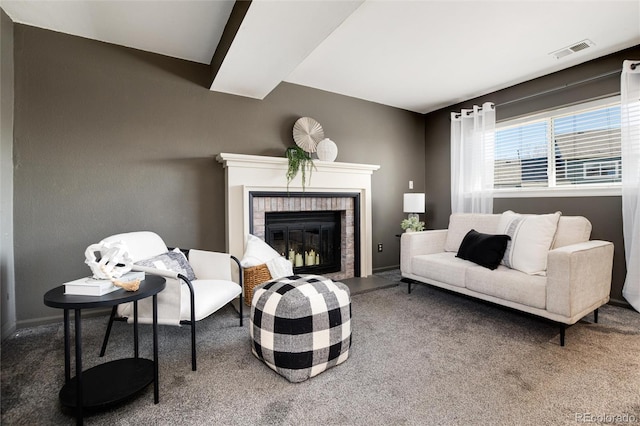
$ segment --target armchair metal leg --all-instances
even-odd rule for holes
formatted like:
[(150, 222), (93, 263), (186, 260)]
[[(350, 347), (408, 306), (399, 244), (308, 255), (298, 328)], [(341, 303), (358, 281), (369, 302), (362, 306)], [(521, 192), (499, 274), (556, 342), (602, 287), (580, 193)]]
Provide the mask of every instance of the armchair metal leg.
[(102, 347), (100, 353), (99, 357), (103, 357), (106, 351), (106, 346), (107, 346), (115, 316), (117, 311), (117, 306), (113, 306), (112, 309), (109, 320), (106, 332), (103, 341)]
[(231, 254), (230, 258), (236, 263), (238, 270), (238, 275), (239, 283), (241, 290), (239, 297), (239, 317), (240, 327), (244, 326), (243, 325), (243, 306), (244, 302), (243, 298), (244, 290), (244, 282), (243, 284), (244, 276), (244, 270), (239, 259)]
[(196, 371), (196, 332), (195, 327), (196, 329), (195, 321), (191, 321), (191, 335), (192, 357), (192, 371)]
[(190, 324), (191, 328), (192, 366), (192, 371), (196, 371), (197, 366), (196, 363), (196, 331), (195, 308), (195, 293), (191, 281), (183, 275), (179, 274), (178, 277), (188, 286), (190, 293), (190, 321), (180, 322)]
[[(192, 321), (188, 320), (181, 320), (180, 323), (182, 325), (189, 325), (191, 329), (191, 353), (192, 371), (196, 371), (197, 366), (196, 361), (196, 331), (195, 320)], [(191, 316), (194, 318), (194, 315)]]

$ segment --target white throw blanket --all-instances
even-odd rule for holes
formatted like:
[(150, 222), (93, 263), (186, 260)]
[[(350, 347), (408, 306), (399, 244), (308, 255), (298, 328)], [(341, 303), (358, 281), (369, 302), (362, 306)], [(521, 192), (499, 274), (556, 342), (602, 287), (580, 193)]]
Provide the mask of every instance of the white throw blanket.
[(283, 277), (292, 276), (293, 274), (293, 267), (290, 261), (280, 256), (265, 262), (272, 278), (275, 279)]
[(250, 267), (262, 264), (266, 264), (272, 278), (275, 279), (293, 275), (293, 267), (290, 261), (283, 257), (265, 242), (256, 236), (249, 234), (247, 240), (244, 256), (241, 262), (242, 267)]

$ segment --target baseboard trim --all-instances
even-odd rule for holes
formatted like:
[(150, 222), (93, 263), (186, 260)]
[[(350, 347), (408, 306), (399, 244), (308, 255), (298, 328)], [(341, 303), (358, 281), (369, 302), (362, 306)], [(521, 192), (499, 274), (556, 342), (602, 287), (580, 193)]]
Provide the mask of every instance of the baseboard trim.
[(376, 273), (384, 272), (392, 270), (398, 270), (400, 269), (400, 265), (399, 264), (397, 265), (387, 266), (383, 267), (373, 268), (372, 272), (375, 274)]
[(12, 335), (16, 330), (16, 324), (15, 322), (11, 322), (2, 326), (1, 335), (1, 340), (3, 341)]
[[(61, 314), (57, 315), (37, 318), (20, 321), (17, 321), (16, 328), (14, 332), (21, 329), (34, 327), (62, 322), (64, 318), (62, 309), (59, 313)], [(96, 309), (84, 310), (82, 313), (82, 318), (90, 318), (102, 316), (106, 316), (110, 315), (111, 309), (109, 308)]]
[(626, 300), (620, 299), (616, 299), (610, 298), (608, 304), (615, 306), (620, 307), (631, 309), (633, 309), (633, 308)]

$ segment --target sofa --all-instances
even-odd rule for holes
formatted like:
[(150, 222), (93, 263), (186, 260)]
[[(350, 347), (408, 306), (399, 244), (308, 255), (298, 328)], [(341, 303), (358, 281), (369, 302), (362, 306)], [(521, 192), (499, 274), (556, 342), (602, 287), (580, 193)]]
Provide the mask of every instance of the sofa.
[[(589, 313), (594, 312), (594, 322), (597, 322), (597, 309), (609, 301), (614, 247), (611, 242), (590, 239), (592, 225), (584, 216), (562, 216), (560, 212), (547, 215), (522, 215), (509, 211), (501, 214), (451, 214), (448, 229), (402, 233), (401, 238), (401, 274), (411, 293), (411, 283), (422, 283), (431, 285), (548, 319), (560, 325), (560, 345), (564, 346), (566, 327), (575, 323)], [(474, 238), (507, 241), (504, 250), (479, 246), (480, 264), (460, 255), (462, 250)], [(492, 253), (497, 264), (481, 266), (487, 253)]]

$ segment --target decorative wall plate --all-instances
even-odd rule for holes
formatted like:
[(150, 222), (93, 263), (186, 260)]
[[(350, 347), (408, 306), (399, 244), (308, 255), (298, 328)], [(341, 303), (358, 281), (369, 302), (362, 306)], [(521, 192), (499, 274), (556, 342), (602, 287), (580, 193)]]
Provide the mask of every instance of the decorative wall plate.
[(300, 117), (295, 123), (293, 127), (293, 138), (296, 144), (307, 152), (309, 153), (316, 152), (316, 147), (318, 142), (324, 139), (324, 132), (322, 127), (315, 119), (308, 117)]

